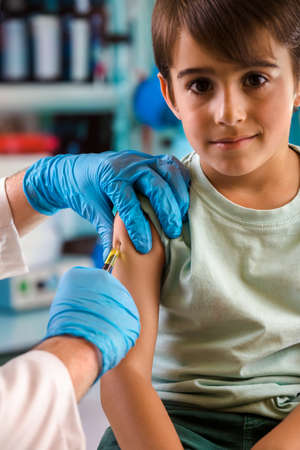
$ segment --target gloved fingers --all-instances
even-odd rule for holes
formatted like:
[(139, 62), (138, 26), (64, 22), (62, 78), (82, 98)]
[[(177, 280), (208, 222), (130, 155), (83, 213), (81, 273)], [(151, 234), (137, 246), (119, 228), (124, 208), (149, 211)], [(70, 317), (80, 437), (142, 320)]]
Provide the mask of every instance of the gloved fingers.
[(113, 215), (112, 211), (108, 205), (104, 208), (102, 203), (100, 208), (100, 202), (96, 203), (94, 202), (92, 207), (93, 209), (93, 220), (89, 220), (95, 225), (100, 238), (101, 243), (103, 248), (103, 259), (105, 260), (109, 253), (112, 248), (113, 230), (114, 215)]
[(132, 186), (126, 182), (121, 180), (114, 180), (115, 181), (106, 186), (106, 195), (108, 196), (115, 207), (124, 223), (130, 238), (137, 251), (144, 254), (150, 251), (152, 247), (152, 236), (149, 222), (146, 219), (141, 208), (140, 203)]
[(56, 303), (56, 299), (63, 309), (61, 298), (69, 298), (69, 303), (84, 306), (86, 306), (86, 302), (90, 301), (93, 306), (92, 309), (101, 311), (105, 303), (114, 301), (115, 306), (135, 317), (138, 317), (138, 311), (134, 301), (129, 292), (122, 283), (109, 273), (101, 269), (77, 266), (70, 269), (64, 273), (60, 280), (54, 301), (51, 305), (50, 310)]
[(189, 195), (188, 191), (189, 179), (189, 171), (175, 158), (167, 155), (153, 156), (140, 152), (126, 151), (111, 155), (103, 161), (97, 175), (98, 179), (101, 180), (101, 189), (111, 201), (119, 212), (120, 216), (124, 222), (130, 237), (137, 250), (144, 254), (152, 248), (152, 238), (149, 224), (143, 214), (135, 193), (134, 188), (138, 189), (149, 198), (165, 232), (170, 237), (179, 237), (182, 227), (182, 218), (186, 215), (189, 204)]
[(189, 193), (190, 175), (188, 170), (178, 159), (173, 156), (164, 155), (156, 160), (157, 171), (163, 179), (167, 182), (171, 189), (177, 202), (179, 208), (183, 219), (186, 215), (189, 207)]
[(95, 213), (96, 218), (94, 222), (96, 224), (97, 232), (98, 232), (103, 249), (103, 260), (105, 261), (108, 255), (112, 248), (113, 244), (113, 231), (114, 215), (111, 208), (109, 207), (104, 210), (99, 208), (97, 204), (94, 205)]
[(133, 344), (139, 335), (140, 330), (139, 317), (130, 312), (119, 303), (110, 298), (105, 298), (103, 294), (99, 296), (99, 293), (95, 300), (87, 299), (81, 302), (73, 302), (66, 298), (64, 307), (56, 309), (55, 315), (52, 315), (48, 324), (48, 333), (54, 332), (54, 329), (60, 329), (73, 326), (74, 330), (77, 327), (97, 336), (97, 332), (111, 336), (123, 336), (125, 332), (127, 337)]
[(50, 318), (48, 324), (46, 338), (63, 334), (68, 334), (82, 337), (96, 345), (103, 354), (103, 373), (117, 364), (134, 344), (140, 332), (139, 312), (128, 290), (116, 279), (108, 273), (100, 269), (81, 267), (73, 267), (64, 274), (60, 281), (55, 298), (50, 307)]
[(103, 247), (103, 258), (105, 259), (112, 247), (113, 222), (114, 218), (109, 201), (105, 199), (104, 195), (100, 196), (97, 192), (90, 192), (88, 197), (81, 194), (73, 193), (70, 197), (70, 204), (72, 209), (95, 226), (100, 238), (101, 243)]
[(171, 238), (179, 237), (182, 229), (182, 222), (181, 213), (173, 192), (166, 181), (155, 172), (149, 169), (145, 174), (138, 179), (135, 185), (140, 192), (147, 197), (148, 197), (151, 204), (166, 235)]
[(108, 255), (112, 248), (113, 230), (113, 214), (112, 217), (111, 225), (107, 226), (107, 224), (100, 223), (98, 227), (97, 226), (97, 231), (100, 237), (100, 241), (102, 245), (103, 249), (103, 261), (105, 261), (108, 256)]

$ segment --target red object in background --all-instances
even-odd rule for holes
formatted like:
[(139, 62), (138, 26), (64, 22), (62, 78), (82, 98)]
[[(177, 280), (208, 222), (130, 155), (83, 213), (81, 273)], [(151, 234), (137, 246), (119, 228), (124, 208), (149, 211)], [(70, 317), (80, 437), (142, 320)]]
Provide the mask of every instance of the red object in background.
[(0, 134), (0, 154), (22, 154), (43, 153), (47, 153), (52, 154), (56, 153), (60, 145), (60, 141), (57, 137), (53, 135), (34, 133), (13, 133), (11, 134)]

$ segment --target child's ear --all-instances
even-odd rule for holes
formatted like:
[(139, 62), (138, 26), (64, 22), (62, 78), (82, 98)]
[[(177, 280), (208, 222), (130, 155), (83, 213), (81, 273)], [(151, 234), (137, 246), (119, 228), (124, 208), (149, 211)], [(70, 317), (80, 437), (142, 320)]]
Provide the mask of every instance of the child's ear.
[(167, 80), (163, 77), (161, 73), (158, 73), (158, 77), (160, 82), (161, 91), (164, 98), (169, 107), (173, 113), (177, 118), (177, 119), (181, 120), (181, 118), (178, 110), (176, 106), (173, 102), (170, 95), (169, 88)]
[(295, 92), (294, 108), (296, 110), (300, 108), (300, 80), (299, 80), (297, 85), (296, 94)]

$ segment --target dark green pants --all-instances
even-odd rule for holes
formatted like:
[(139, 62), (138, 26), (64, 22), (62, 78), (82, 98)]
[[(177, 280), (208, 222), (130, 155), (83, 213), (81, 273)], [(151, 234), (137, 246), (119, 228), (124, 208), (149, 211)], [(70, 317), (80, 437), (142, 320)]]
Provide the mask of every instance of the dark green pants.
[[(260, 439), (277, 425), (279, 421), (262, 417), (257, 415), (247, 414), (239, 414), (215, 412), (207, 410), (200, 410), (188, 405), (184, 405), (173, 402), (164, 402), (164, 403), (183, 445), (184, 449), (189, 450), (250, 450), (253, 445)], [(105, 433), (97, 450), (115, 450), (120, 449), (110, 427)]]

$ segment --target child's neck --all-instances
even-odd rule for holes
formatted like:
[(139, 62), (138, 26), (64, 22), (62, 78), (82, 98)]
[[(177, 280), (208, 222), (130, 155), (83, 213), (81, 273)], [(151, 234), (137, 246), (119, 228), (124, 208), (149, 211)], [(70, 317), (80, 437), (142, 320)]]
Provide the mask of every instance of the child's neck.
[(267, 176), (263, 173), (254, 174), (244, 177), (230, 177), (230, 181), (228, 178), (213, 176), (204, 169), (205, 174), (217, 190), (229, 200), (243, 207), (260, 210), (276, 209), (290, 202), (298, 193), (300, 186), (300, 159), (299, 154), (291, 150), (284, 164), (279, 167), (279, 171)]

